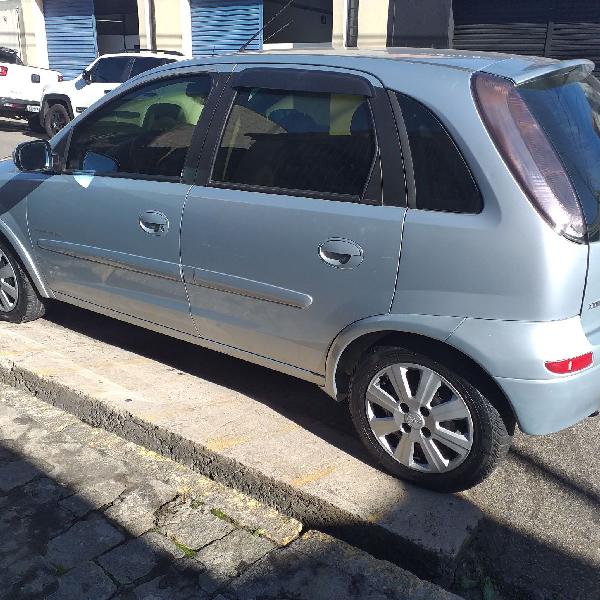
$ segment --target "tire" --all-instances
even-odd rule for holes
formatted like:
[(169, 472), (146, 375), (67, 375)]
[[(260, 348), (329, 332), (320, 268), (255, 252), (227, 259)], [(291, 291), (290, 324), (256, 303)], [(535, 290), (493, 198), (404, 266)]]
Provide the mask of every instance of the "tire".
[(71, 119), (68, 110), (63, 104), (57, 103), (48, 108), (44, 116), (44, 129), (49, 138), (51, 138), (69, 123)]
[(379, 347), (366, 354), (358, 365), (353, 379), (350, 397), (350, 409), (354, 425), (362, 441), (371, 454), (392, 474), (400, 478), (437, 491), (450, 492), (462, 491), (476, 485), (488, 476), (507, 454), (512, 440), (512, 428), (505, 423), (498, 411), (483, 394), (463, 377), (432, 358), (398, 347)]
[(28, 275), (10, 247), (0, 239), (0, 321), (15, 323), (22, 323), (35, 320), (43, 316), (45, 312), (45, 304), (32, 283)]
[(35, 133), (45, 133), (45, 129), (42, 125), (40, 121), (39, 114), (35, 114), (28, 118), (28, 126), (29, 130)]

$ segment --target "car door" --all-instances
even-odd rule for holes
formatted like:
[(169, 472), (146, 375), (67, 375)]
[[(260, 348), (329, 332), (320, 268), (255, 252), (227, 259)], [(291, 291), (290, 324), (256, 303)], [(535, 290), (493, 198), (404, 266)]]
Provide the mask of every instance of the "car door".
[(248, 65), (237, 67), (210, 131), (195, 185), (188, 196), (182, 222), (182, 268), (198, 333), (207, 339), (322, 375), (328, 346), (342, 329), (361, 318), (388, 312), (392, 302), (401, 244), (402, 224), (405, 213), (405, 190), (396, 129), (387, 94), (375, 78), (346, 71)]
[(94, 111), (72, 130), (63, 173), (49, 179), (28, 197), (28, 221), (31, 238), (50, 287), (60, 299), (82, 301), (184, 332), (193, 332), (187, 298), (180, 274), (180, 256), (179, 235), (182, 210), (190, 186), (181, 175), (186, 160), (193, 160), (193, 151), (188, 152), (209, 117), (217, 75), (208, 73), (167, 77), (130, 89)]

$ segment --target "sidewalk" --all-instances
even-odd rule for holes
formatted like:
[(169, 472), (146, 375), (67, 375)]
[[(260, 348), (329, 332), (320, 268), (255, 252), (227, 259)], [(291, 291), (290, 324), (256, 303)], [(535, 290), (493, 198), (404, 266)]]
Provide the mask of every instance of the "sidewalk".
[(75, 417), (18, 390), (0, 384), (0, 599), (98, 600), (249, 599), (343, 600), (350, 599), (459, 600), (455, 596), (389, 563), (381, 561), (338, 540), (314, 531), (302, 532), (302, 524), (242, 494), (195, 473), (188, 468), (111, 434), (84, 424)]

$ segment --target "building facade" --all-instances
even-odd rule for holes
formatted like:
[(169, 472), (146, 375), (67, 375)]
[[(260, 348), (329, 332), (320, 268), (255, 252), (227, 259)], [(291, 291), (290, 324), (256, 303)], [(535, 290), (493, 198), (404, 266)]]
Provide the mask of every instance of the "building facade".
[(176, 51), (191, 56), (235, 51), (254, 36), (249, 47), (254, 49), (268, 46), (284, 48), (306, 45), (361, 47), (410, 46), (483, 50), (543, 55), (558, 58), (592, 58), (600, 67), (600, 2), (585, 0), (503, 0), (497, 3), (486, 0), (295, 0), (290, 7), (287, 0), (0, 0), (0, 45), (16, 48), (28, 64), (58, 69), (67, 77), (74, 77), (99, 54), (142, 48)]

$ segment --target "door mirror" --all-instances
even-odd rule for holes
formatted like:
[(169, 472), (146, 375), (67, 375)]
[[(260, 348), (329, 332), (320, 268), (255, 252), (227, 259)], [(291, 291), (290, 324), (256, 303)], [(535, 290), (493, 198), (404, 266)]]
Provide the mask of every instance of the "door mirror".
[(82, 79), (87, 83), (91, 83), (92, 81), (92, 77), (91, 72), (85, 69), (82, 72)]
[(13, 153), (13, 160), (18, 169), (22, 171), (44, 171), (53, 168), (53, 156), (50, 144), (44, 140), (36, 140), (23, 143), (17, 146)]

